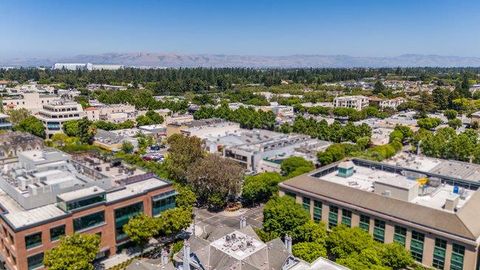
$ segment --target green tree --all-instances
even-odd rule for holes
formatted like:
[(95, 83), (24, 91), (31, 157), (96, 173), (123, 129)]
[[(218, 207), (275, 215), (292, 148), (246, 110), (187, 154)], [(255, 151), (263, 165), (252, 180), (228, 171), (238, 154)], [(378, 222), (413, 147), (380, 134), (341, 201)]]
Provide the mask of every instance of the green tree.
[(292, 246), (292, 251), (294, 256), (311, 263), (320, 257), (326, 257), (327, 253), (325, 246), (322, 245), (316, 242), (299, 242), (301, 243), (297, 243)]
[(462, 126), (462, 121), (460, 119), (457, 118), (449, 120), (447, 124), (448, 124), (448, 126), (454, 129), (456, 129)]
[(369, 247), (358, 252), (359, 253), (355, 252), (345, 257), (339, 258), (336, 262), (349, 268), (353, 270), (364, 270), (368, 269), (379, 270), (387, 270), (392, 268), (390, 268), (382, 265), (382, 262), (379, 256), (377, 249), (373, 247)]
[(96, 126), (91, 123), (93, 122), (90, 121), (85, 117), (79, 120), (78, 121), (78, 135), (77, 135), (80, 139), (81, 142), (85, 144), (92, 144), (96, 133)]
[(181, 183), (185, 183), (186, 179), (186, 173), (189, 167), (198, 160), (204, 156), (204, 153), (201, 140), (197, 137), (194, 136), (190, 137), (182, 136), (184, 135), (175, 134), (170, 136), (167, 141), (170, 146), (168, 152), (168, 156), (165, 161), (165, 165), (167, 169), (169, 178), (177, 181)]
[(325, 247), (327, 236), (327, 231), (325, 223), (317, 223), (310, 219), (309, 221), (302, 225), (297, 227), (293, 230), (292, 237), (296, 242), (316, 242)]
[(413, 265), (414, 261), (411, 256), (409, 252), (402, 246), (397, 243), (391, 243), (387, 244), (382, 244), (379, 254), (382, 264), (395, 270), (400, 269), (407, 269), (407, 267)]
[(312, 162), (306, 160), (302, 157), (292, 156), (282, 161), (281, 166), (281, 174), (287, 177), (288, 178), (305, 173), (314, 169), (314, 166)]
[(374, 247), (374, 241), (370, 235), (361, 229), (357, 227), (353, 228), (349, 228), (343, 225), (341, 225), (334, 228), (329, 234), (326, 243), (327, 243), (327, 247), (331, 254), (335, 258), (344, 258), (348, 256), (353, 253), (359, 254), (362, 250)]
[(7, 113), (9, 116), (9, 120), (13, 125), (17, 125), (18, 124), (25, 119), (30, 116), (30, 112), (26, 109), (22, 108), (20, 109), (12, 110), (8, 110)]
[(164, 122), (164, 118), (161, 115), (154, 111), (150, 110), (144, 115), (149, 118), (153, 124), (162, 124)]
[(176, 206), (180, 208), (189, 209), (193, 207), (197, 200), (197, 196), (196, 195), (190, 187), (183, 185), (178, 184), (175, 186), (175, 190), (179, 193), (178, 194), (175, 199), (176, 199)]
[(187, 228), (192, 222), (192, 214), (190, 209), (178, 208), (172, 208), (174, 209), (169, 209), (161, 213), (161, 217), (155, 218), (157, 225), (157, 234), (163, 236), (170, 236), (174, 235), (178, 233), (182, 230)]
[(450, 90), (449, 90), (445, 88), (437, 88), (433, 90), (432, 93), (433, 100), (438, 109), (443, 110), (449, 108), (451, 100), (450, 99)]
[(278, 192), (278, 185), (282, 180), (282, 176), (275, 172), (267, 172), (252, 176), (247, 176), (243, 183), (242, 194), (242, 198), (248, 203), (255, 203), (269, 201), (270, 197)]
[(44, 264), (46, 268), (53, 270), (69, 270), (74, 269), (91, 270), (95, 269), (92, 263), (96, 256), (99, 250), (100, 238), (97, 234), (74, 234), (72, 235), (61, 238), (59, 245), (51, 250), (46, 251), (44, 259)]
[(145, 246), (152, 237), (158, 233), (158, 227), (155, 219), (142, 213), (129, 220), (128, 223), (123, 226), (123, 229), (132, 242), (141, 247), (142, 253)]
[(373, 91), (373, 94), (377, 95), (384, 92), (386, 89), (386, 88), (382, 82), (378, 80), (375, 83)]
[(121, 150), (125, 153), (129, 154), (133, 152), (134, 148), (134, 145), (129, 141), (123, 141), (121, 148)]
[(78, 136), (79, 134), (78, 120), (70, 120), (63, 123), (63, 131), (66, 135), (71, 136)]
[(287, 235), (293, 235), (296, 228), (302, 226), (310, 220), (310, 217), (307, 211), (300, 205), (296, 203), (294, 199), (288, 196), (283, 196), (281, 197), (274, 197), (267, 202), (264, 208), (263, 215), (264, 219), (263, 228), (265, 232), (270, 233), (278, 237)]
[(443, 113), (445, 117), (449, 120), (456, 119), (457, 115), (458, 115), (457, 111), (449, 109), (450, 110), (445, 110)]
[(242, 179), (244, 175), (244, 171), (235, 161), (218, 156), (218, 155), (211, 154), (200, 159), (189, 167), (187, 173), (187, 182), (193, 189), (197, 195), (200, 203), (209, 202), (211, 208), (221, 208), (226, 204), (228, 197), (235, 197), (240, 191)]
[(153, 120), (148, 117), (149, 116), (143, 115), (141, 115), (136, 118), (137, 127), (138, 126), (150, 125), (154, 124)]
[(423, 118), (417, 120), (417, 125), (421, 128), (428, 129), (426, 130), (431, 130), (440, 125), (441, 124), (441, 120), (438, 118)]
[(28, 116), (28, 117), (19, 122), (14, 128), (16, 130), (30, 133), (39, 137), (45, 138), (45, 129), (42, 122), (33, 116)]

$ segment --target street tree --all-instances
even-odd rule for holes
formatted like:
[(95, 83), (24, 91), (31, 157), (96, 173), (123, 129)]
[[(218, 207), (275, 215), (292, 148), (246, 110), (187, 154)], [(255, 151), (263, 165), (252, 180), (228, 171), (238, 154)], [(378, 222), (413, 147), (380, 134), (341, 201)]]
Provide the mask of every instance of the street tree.
[(273, 234), (277, 237), (282, 237), (286, 235), (293, 235), (296, 228), (300, 227), (309, 221), (310, 217), (308, 213), (301, 205), (296, 203), (294, 199), (288, 196), (284, 196), (280, 197), (274, 197), (267, 202), (264, 208), (263, 215), (264, 219), (263, 230), (268, 233)]
[(204, 156), (204, 153), (201, 140), (197, 137), (193, 136), (189, 137), (177, 134), (174, 134), (168, 138), (168, 143), (170, 147), (168, 151), (168, 156), (165, 161), (165, 165), (168, 172), (169, 178), (182, 183), (186, 183), (186, 173), (189, 167), (198, 160)]
[(265, 172), (257, 175), (245, 177), (243, 184), (242, 191), (242, 198), (248, 203), (256, 203), (268, 201), (272, 196), (278, 192), (278, 185), (283, 179), (281, 175), (275, 172)]
[(142, 213), (129, 220), (123, 227), (124, 232), (126, 233), (130, 240), (140, 247), (142, 251), (142, 254), (145, 246), (153, 236), (157, 234), (158, 228), (155, 219)]
[(189, 185), (191, 185), (198, 198), (201, 203), (209, 203), (211, 208), (222, 208), (226, 203), (228, 198), (236, 196), (240, 191), (242, 179), (245, 171), (235, 162), (229, 159), (226, 159), (217, 155), (211, 154), (200, 159), (189, 167), (187, 173), (187, 181)]
[(51, 270), (68, 270), (73, 269), (94, 270), (93, 262), (99, 250), (100, 238), (97, 234), (74, 234), (61, 238), (60, 243), (53, 249), (46, 251), (44, 259), (44, 263), (45, 267)]

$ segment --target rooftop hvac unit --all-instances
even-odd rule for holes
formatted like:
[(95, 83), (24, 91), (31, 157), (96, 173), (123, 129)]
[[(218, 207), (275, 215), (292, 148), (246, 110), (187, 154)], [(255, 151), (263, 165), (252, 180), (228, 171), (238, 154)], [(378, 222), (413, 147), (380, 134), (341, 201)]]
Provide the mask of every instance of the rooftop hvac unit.
[(404, 170), (403, 171), (402, 169), (401, 174), (409, 179), (413, 179), (426, 178), (427, 176), (427, 175), (420, 173)]

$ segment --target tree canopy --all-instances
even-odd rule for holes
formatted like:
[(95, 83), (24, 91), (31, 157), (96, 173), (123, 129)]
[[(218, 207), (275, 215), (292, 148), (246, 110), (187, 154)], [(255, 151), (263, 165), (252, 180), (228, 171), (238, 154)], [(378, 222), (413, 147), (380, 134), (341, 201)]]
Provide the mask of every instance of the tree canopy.
[(48, 269), (57, 270), (69, 270), (73, 269), (94, 270), (94, 267), (92, 263), (96, 256), (99, 250), (100, 238), (97, 234), (73, 234), (73, 235), (62, 237), (58, 246), (50, 250), (46, 251), (44, 259), (44, 264)]

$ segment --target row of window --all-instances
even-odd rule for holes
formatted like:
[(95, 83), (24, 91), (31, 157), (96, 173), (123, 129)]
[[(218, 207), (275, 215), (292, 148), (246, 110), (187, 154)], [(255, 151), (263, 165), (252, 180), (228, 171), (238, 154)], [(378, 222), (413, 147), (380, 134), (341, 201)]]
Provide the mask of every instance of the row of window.
[[(29, 249), (42, 245), (42, 232), (37, 232), (39, 233), (36, 233), (25, 236), (25, 241), (26, 249)], [(50, 229), (50, 241), (54, 241), (59, 240), (61, 236), (65, 235), (65, 225), (61, 225)]]
[[(418, 262), (423, 262), (424, 245), (425, 235), (419, 231), (412, 230), (412, 235), (410, 245), (410, 252), (413, 258)], [(439, 269), (444, 269), (447, 241), (436, 237), (435, 243), (432, 266)], [(450, 270), (459, 270), (463, 269), (463, 264), (465, 251), (465, 247), (454, 242), (452, 245), (452, 254), (450, 264)], [(386, 225), (385, 221), (378, 219), (374, 219), (373, 236), (374, 240), (383, 243), (385, 242), (385, 229)], [(395, 226), (394, 231), (393, 241), (405, 247), (406, 243), (407, 230), (405, 227)], [(328, 216), (328, 225), (330, 229), (338, 225), (339, 207), (330, 204)], [(322, 202), (314, 200), (313, 215), (314, 221), (319, 222), (322, 220)], [(341, 224), (351, 227), (352, 225), (352, 212), (347, 209), (342, 209), (341, 214), (342, 215)], [(369, 233), (370, 227), (370, 217), (366, 215), (360, 214), (359, 228)], [(310, 212), (310, 198), (303, 197), (302, 204), (305, 209)]]
[[(123, 226), (133, 217), (144, 211), (144, 206), (142, 201), (134, 204), (120, 208), (114, 210), (115, 218), (116, 237), (117, 241), (123, 240), (126, 236), (123, 230)], [(98, 212), (80, 217), (73, 220), (73, 227), (75, 232), (83, 231), (95, 227), (99, 226), (105, 223), (105, 212), (103, 211)], [(155, 217), (164, 211), (175, 207), (175, 193), (173, 193), (168, 197), (156, 200), (152, 200), (152, 213)], [(25, 240), (26, 248), (29, 249), (42, 245), (42, 232), (39, 232), (25, 236)], [(50, 230), (50, 241), (55, 241), (65, 234), (65, 224), (51, 229)]]

